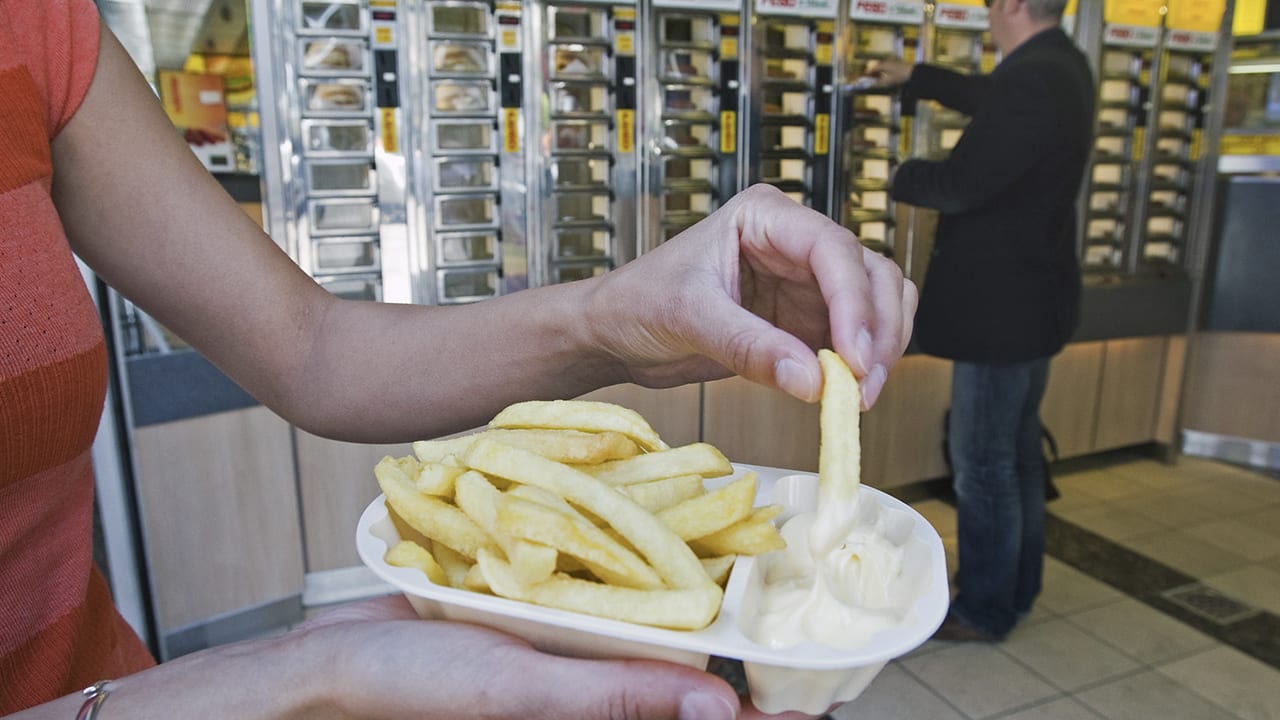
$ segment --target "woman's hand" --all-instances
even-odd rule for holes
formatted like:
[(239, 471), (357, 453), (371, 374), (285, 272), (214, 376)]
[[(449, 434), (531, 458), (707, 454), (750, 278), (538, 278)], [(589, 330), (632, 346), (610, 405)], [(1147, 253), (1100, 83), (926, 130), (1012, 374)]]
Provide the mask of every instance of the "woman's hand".
[(894, 362), (901, 356), (910, 337), (917, 298), (916, 288), (892, 261), (861, 246), (851, 232), (822, 215), (797, 204), (771, 185), (757, 185), (732, 198), (723, 208), (655, 250), (601, 278), (593, 297), (591, 312), (596, 343), (629, 369), (629, 381), (659, 388), (691, 380), (723, 378), (732, 372), (811, 402), (819, 397), (822, 379), (815, 352), (819, 347), (833, 347), (862, 381), (865, 408), (873, 405)]
[(743, 707), (725, 680), (690, 667), (643, 660), (580, 660), (541, 653), (520, 640), (493, 630), (465, 624), (420, 620), (401, 595), (349, 605), (321, 615), (299, 628), (301, 651), (333, 668), (326, 681), (333, 683), (328, 695), (339, 712), (333, 715), (318, 707), (315, 717), (440, 719), (461, 720), (468, 718), (542, 720), (569, 718), (587, 720), (712, 720), (780, 718), (799, 720), (813, 716), (794, 713), (768, 717), (748, 706)]

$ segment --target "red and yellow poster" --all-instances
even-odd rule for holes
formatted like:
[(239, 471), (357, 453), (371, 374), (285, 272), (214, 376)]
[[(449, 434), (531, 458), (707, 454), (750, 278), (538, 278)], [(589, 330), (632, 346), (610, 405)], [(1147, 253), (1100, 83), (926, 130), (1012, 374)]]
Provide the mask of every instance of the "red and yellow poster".
[(226, 103), (222, 76), (171, 71), (160, 71), (158, 78), (159, 93), (163, 106), (171, 121), (183, 136), (195, 154), (210, 171), (234, 171), (235, 161), (228, 124)]

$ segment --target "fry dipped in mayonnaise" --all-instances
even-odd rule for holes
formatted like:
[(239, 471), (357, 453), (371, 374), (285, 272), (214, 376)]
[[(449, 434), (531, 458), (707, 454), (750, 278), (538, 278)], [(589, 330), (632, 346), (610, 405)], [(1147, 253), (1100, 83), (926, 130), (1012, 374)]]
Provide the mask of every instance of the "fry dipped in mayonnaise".
[(818, 506), (815, 512), (802, 513), (789, 520), (780, 531), (788, 547), (761, 558), (764, 581), (758, 617), (752, 632), (755, 641), (779, 649), (808, 641), (841, 648), (859, 647), (880, 630), (901, 624), (908, 609), (896, 587), (902, 574), (903, 548), (889, 541), (878, 507), (860, 507), (860, 449), (859, 422), (861, 399), (858, 384), (845, 362), (831, 350), (821, 350), (818, 357), (825, 377), (821, 401)]

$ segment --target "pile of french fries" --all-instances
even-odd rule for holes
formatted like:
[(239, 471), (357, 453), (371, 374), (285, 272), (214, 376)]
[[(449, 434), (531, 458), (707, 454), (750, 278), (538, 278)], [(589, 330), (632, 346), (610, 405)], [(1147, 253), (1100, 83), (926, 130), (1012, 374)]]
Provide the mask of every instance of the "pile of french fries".
[(640, 414), (617, 405), (587, 401), (534, 401), (515, 404), (501, 411), (483, 431), (461, 437), (413, 443), (414, 456), (382, 458), (374, 471), (401, 539), (385, 556), (390, 565), (420, 569), (434, 583), (601, 617), (673, 629), (698, 630), (715, 620), (734, 558), (782, 549), (785, 545), (772, 521), (782, 506), (754, 507), (756, 476), (752, 472), (709, 491), (705, 481), (733, 474), (731, 463), (715, 448), (703, 442), (670, 449)]

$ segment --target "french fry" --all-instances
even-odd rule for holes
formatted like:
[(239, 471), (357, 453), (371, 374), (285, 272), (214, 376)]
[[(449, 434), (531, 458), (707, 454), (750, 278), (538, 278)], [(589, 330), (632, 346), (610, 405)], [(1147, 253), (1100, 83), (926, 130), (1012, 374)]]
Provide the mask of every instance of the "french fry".
[(527, 584), (547, 579), (555, 572), (557, 561), (557, 553), (555, 548), (514, 536), (499, 524), (499, 504), (502, 494), (480, 472), (468, 471), (458, 478), (456, 485), (456, 503), (483, 530), (498, 544), (513, 567), (517, 578), (522, 583)]
[(746, 518), (751, 513), (756, 490), (757, 475), (753, 472), (748, 472), (738, 479), (714, 491), (684, 501), (658, 513), (658, 519), (686, 541), (710, 535)]
[(420, 570), (426, 575), (431, 582), (440, 585), (448, 585), (448, 579), (443, 569), (436, 561), (427, 549), (415, 542), (402, 540), (393, 547), (386, 553), (385, 560), (390, 565)]
[(860, 431), (861, 397), (859, 384), (842, 358), (835, 351), (820, 349), (818, 356), (823, 375), (823, 386), (820, 408), (819, 484), (822, 495), (819, 502), (854, 502), (858, 496), (860, 481)]
[(719, 586), (724, 587), (727, 581), (737, 557), (736, 555), (724, 555), (724, 556), (701, 558), (700, 561), (708, 575)]
[(632, 410), (608, 403), (577, 400), (556, 400), (552, 401), (530, 401), (513, 404), (498, 413), (489, 424), (494, 428), (547, 428), (574, 429), (591, 432), (616, 431), (631, 438), (647, 451), (666, 450), (668, 446), (641, 415)]
[(414, 480), (414, 486), (419, 492), (444, 498), (453, 498), (454, 488), (457, 478), (466, 472), (465, 468), (434, 461), (424, 461)]
[(591, 512), (605, 520), (641, 553), (669, 586), (677, 589), (714, 587), (694, 554), (684, 542), (654, 516), (611, 487), (577, 470), (526, 451), (482, 439), (472, 445), (462, 458), (466, 464), (488, 474), (506, 478), (514, 482), (542, 487)]
[(729, 554), (756, 555), (785, 548), (786, 544), (771, 520), (782, 512), (782, 506), (771, 505), (755, 509), (749, 517), (718, 532), (689, 542), (690, 547), (702, 558)]
[(616, 542), (603, 531), (580, 516), (508, 493), (498, 502), (498, 523), (507, 534), (549, 546), (578, 560), (597, 577), (612, 584), (643, 589), (659, 589), (665, 586), (660, 576), (634, 553)]
[(492, 429), (464, 436), (440, 440), (418, 441), (413, 443), (414, 454), (422, 462), (442, 462), (450, 456), (460, 457), (477, 438), (486, 438), (531, 451), (553, 460), (571, 464), (596, 464), (610, 460), (627, 458), (639, 454), (640, 448), (634, 440), (617, 431), (589, 432), (572, 429)]
[(695, 443), (663, 451), (656, 451), (626, 459), (606, 462), (598, 465), (578, 468), (582, 471), (609, 485), (625, 485), (659, 480), (684, 475), (699, 475), (705, 478), (718, 477), (731, 474), (733, 470), (732, 465), (718, 449), (706, 443)]
[(497, 546), (477, 524), (458, 508), (435, 497), (419, 493), (394, 458), (386, 457), (375, 466), (375, 475), (390, 507), (409, 525), (433, 541), (446, 545), (468, 557), (474, 558), (478, 550), (483, 547), (498, 550)]
[(703, 478), (699, 475), (684, 475), (655, 481), (618, 486), (624, 492), (638, 504), (651, 512), (656, 513), (681, 502), (701, 495), (704, 491)]
[(474, 564), (470, 559), (443, 544), (433, 542), (431, 548), (433, 556), (445, 572), (447, 583), (450, 587), (459, 588), (464, 587), (466, 577)]
[[(680, 630), (696, 630), (709, 624), (718, 610), (721, 594), (719, 586), (709, 581), (696, 587), (673, 590), (641, 590), (611, 586), (564, 576), (555, 576), (541, 583), (525, 586), (518, 584), (509, 566), (495, 553), (483, 551), (477, 563), (489, 585), (497, 595), (545, 606), (575, 611), (607, 618)], [(699, 565), (699, 572), (706, 576)]]

